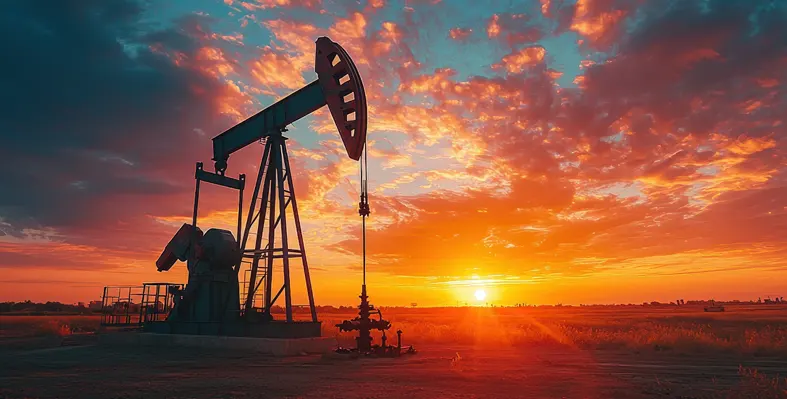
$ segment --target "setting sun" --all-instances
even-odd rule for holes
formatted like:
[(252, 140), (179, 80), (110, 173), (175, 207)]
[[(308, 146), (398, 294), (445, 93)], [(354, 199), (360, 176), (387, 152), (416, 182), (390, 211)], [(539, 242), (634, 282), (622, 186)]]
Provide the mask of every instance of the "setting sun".
[(474, 294), (475, 298), (479, 301), (483, 301), (486, 297), (486, 292), (482, 289), (477, 289)]

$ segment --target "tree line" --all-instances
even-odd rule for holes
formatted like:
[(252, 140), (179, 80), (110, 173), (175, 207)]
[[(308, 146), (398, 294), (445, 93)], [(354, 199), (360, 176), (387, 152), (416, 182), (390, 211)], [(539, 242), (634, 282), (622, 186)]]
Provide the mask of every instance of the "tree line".
[(59, 302), (48, 301), (44, 303), (39, 303), (28, 300), (23, 302), (0, 302), (0, 313), (35, 314), (60, 313), (86, 314), (97, 313), (101, 309), (89, 308), (83, 303), (73, 304), (66, 304)]

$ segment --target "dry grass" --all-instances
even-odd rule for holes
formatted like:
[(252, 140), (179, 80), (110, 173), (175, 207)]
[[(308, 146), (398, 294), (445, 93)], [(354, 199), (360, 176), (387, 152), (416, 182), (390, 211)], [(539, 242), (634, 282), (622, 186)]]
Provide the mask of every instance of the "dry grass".
[[(586, 349), (622, 349), (640, 351), (673, 351), (684, 353), (718, 352), (753, 355), (787, 355), (787, 308), (741, 307), (722, 314), (708, 314), (699, 309), (668, 309), (650, 310), (646, 308), (622, 309), (584, 309), (580, 308), (530, 309), (451, 308), (441, 309), (393, 309), (384, 312), (385, 318), (393, 322), (395, 328), (404, 330), (404, 341), (415, 343), (446, 343), (476, 345), (566, 345)], [(353, 315), (330, 315), (323, 315), (323, 333), (327, 336), (335, 335), (342, 343), (352, 343), (352, 334), (338, 334), (333, 324)], [(396, 338), (393, 331), (388, 338)]]
[(732, 388), (726, 397), (742, 398), (787, 398), (787, 378), (775, 377), (770, 377), (762, 374), (755, 369), (750, 369), (741, 367), (739, 374), (741, 377), (741, 382), (739, 386)]
[[(405, 344), (433, 344), (438, 343), (472, 345), (565, 345), (585, 349), (621, 349), (637, 351), (674, 351), (680, 353), (722, 353), (756, 355), (787, 355), (787, 307), (765, 306), (742, 306), (723, 313), (706, 314), (699, 308), (551, 308), (490, 308), (384, 309), (383, 315), (395, 325), (388, 334), (390, 343), (396, 342), (396, 329), (402, 329)], [(17, 336), (69, 335), (73, 332), (94, 331), (100, 326), (98, 316), (0, 316), (0, 337)], [(323, 336), (336, 336), (341, 345), (352, 345), (354, 334), (339, 333), (334, 324), (356, 315), (347, 313), (321, 313)]]
[(787, 379), (779, 376), (768, 376), (753, 368), (739, 367), (737, 385), (720, 387), (713, 384), (708, 388), (693, 390), (691, 395), (682, 394), (687, 390), (685, 384), (680, 384), (658, 381), (654, 388), (646, 390), (655, 396), (662, 397), (690, 398), (701, 399), (787, 399)]

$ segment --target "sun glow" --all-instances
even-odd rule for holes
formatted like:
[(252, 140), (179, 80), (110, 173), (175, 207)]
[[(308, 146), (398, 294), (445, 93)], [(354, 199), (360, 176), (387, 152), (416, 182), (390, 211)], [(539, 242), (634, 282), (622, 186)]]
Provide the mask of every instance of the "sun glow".
[(475, 291), (474, 296), (478, 301), (482, 301), (486, 298), (486, 294), (485, 290), (481, 289), (479, 289)]

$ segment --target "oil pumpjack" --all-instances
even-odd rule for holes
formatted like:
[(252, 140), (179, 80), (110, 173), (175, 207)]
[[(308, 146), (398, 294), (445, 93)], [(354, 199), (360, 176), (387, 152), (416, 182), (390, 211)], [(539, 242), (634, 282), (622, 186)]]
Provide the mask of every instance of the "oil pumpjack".
[[(195, 175), (196, 183), (192, 223), (182, 225), (166, 247), (156, 263), (158, 271), (167, 271), (178, 261), (187, 261), (188, 281), (185, 286), (167, 283), (146, 283), (142, 288), (139, 322), (147, 332), (162, 333), (282, 338), (320, 337), (321, 331), (317, 316), (286, 144), (285, 127), (327, 105), (349, 157), (361, 164), (361, 196), (359, 206), (363, 227), (363, 282), (359, 317), (339, 325), (342, 330), (359, 330), (358, 352), (368, 353), (372, 351), (394, 353), (393, 346), (371, 346), (370, 329), (387, 330), (391, 326), (368, 301), (366, 290), (366, 218), (370, 214), (366, 175), (366, 157), (367, 109), (365, 91), (356, 66), (345, 50), (325, 36), (316, 40), (315, 69), (319, 78), (212, 139), (215, 173), (204, 170), (202, 163), (197, 163)], [(197, 225), (201, 181), (238, 190), (237, 240), (229, 230), (210, 229), (203, 233)], [(237, 179), (225, 175), (230, 154), (257, 142), (265, 144), (247, 218), (243, 225), (243, 195), (246, 179), (242, 173)], [(290, 266), (290, 259), (301, 259), (310, 316), (309, 321), (295, 321), (293, 317)], [(121, 307), (126, 310), (126, 321), (132, 296), (129, 290), (128, 297), (107, 295), (111, 287), (104, 287), (104, 309)], [(283, 292), (285, 320), (276, 320), (271, 312)], [(292, 218), (298, 245), (292, 248), (288, 239), (288, 212)], [(281, 288), (274, 292), (273, 273), (280, 270), (283, 276)], [(244, 265), (248, 265), (247, 276), (242, 281), (238, 278)], [(118, 318), (114, 314), (101, 319), (109, 324)], [(380, 317), (379, 321), (368, 318), (374, 310)], [(248, 240), (253, 240), (253, 248), (247, 248)], [(160, 298), (167, 298), (162, 308)], [(164, 320), (156, 316), (166, 313)], [(162, 287), (166, 293), (159, 295)]]

